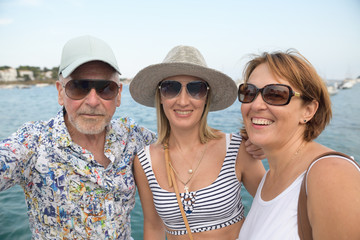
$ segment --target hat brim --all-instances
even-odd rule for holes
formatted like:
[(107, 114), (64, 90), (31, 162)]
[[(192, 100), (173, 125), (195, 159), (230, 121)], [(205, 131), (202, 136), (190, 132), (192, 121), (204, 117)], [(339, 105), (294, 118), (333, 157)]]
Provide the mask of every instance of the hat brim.
[(71, 65), (66, 66), (59, 74), (62, 74), (63, 77), (66, 78), (77, 68), (83, 64), (93, 61), (100, 61), (104, 62), (108, 64), (115, 69), (115, 71), (121, 75), (121, 74), (118, 67), (116, 63), (113, 63), (105, 59), (93, 57), (86, 56), (78, 59), (70, 64)]
[(164, 63), (151, 65), (138, 72), (137, 74), (131, 82), (129, 88), (131, 95), (135, 101), (143, 105), (151, 107), (155, 107), (155, 94), (159, 83), (164, 79), (172, 76), (185, 75), (194, 76), (204, 80), (209, 84), (210, 88), (211, 101), (210, 104), (210, 111), (216, 111), (224, 109), (232, 105), (236, 99), (237, 95), (237, 88), (235, 82), (228, 76), (216, 70), (189, 63), (183, 63), (179, 62), (177, 63)]

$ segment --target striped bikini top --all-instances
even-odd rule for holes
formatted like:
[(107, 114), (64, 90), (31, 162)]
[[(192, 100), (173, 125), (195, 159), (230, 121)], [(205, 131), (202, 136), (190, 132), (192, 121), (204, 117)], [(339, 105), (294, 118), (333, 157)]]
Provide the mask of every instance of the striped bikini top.
[[(211, 185), (193, 192), (185, 193), (180, 193), (180, 197), (190, 226), (191, 232), (195, 233), (213, 230), (225, 227), (240, 221), (244, 216), (244, 208), (240, 194), (241, 188), (241, 182), (236, 178), (235, 166), (237, 154), (242, 140), (241, 136), (233, 134), (231, 140), (229, 133), (226, 136), (226, 144), (227, 152), (220, 172), (217, 178)], [(187, 234), (186, 228), (180, 211), (175, 193), (162, 189), (159, 185), (152, 170), (149, 145), (138, 153), (138, 157), (146, 175), (153, 197), (154, 204), (158, 214), (161, 218), (167, 228), (167, 233), (175, 235), (180, 235)]]

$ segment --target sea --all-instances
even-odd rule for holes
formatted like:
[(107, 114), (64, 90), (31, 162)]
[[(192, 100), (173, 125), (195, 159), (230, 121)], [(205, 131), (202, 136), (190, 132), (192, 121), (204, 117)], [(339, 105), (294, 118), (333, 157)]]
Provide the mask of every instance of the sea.
[[(19, 128), (24, 123), (30, 121), (43, 120), (47, 120), (56, 115), (60, 108), (57, 99), (57, 91), (54, 85), (43, 86), (45, 85), (35, 86), (25, 87), (0, 88), (0, 139), (4, 139)], [(359, 99), (360, 93), (360, 84), (356, 84), (350, 89), (341, 90), (336, 94), (331, 96), (333, 113), (333, 117), (330, 124), (316, 140), (318, 142), (338, 151), (345, 153), (354, 157), (358, 162), (360, 158), (360, 103)], [(27, 212), (24, 195), (21, 187), (16, 186), (0, 193), (0, 240), (20, 240), (31, 239), (31, 234), (29, 228)], [(140, 105), (133, 101), (130, 95), (128, 85), (124, 85), (122, 95), (121, 105), (115, 113), (114, 117), (127, 116), (134, 118), (140, 124), (156, 132), (156, 116), (155, 109)], [(224, 110), (210, 113), (208, 117), (209, 125), (213, 127), (229, 133), (239, 132), (242, 123), (242, 119), (240, 111), (240, 104), (237, 100), (233, 105)], [(137, 195), (136, 197), (136, 203), (131, 215), (132, 229), (132, 235), (135, 240), (143, 239), (143, 225), (141, 204)], [(252, 199), (250, 195), (243, 189), (242, 196), (245, 207), (246, 214), (251, 206)], [(268, 167), (266, 160), (263, 160), (265, 167)]]

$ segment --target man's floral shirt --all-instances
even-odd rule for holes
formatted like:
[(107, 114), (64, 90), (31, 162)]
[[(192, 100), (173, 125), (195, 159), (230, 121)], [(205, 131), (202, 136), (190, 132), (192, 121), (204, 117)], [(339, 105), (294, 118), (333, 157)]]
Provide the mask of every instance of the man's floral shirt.
[(0, 142), (0, 191), (7, 189), (17, 184), (21, 185), (24, 191), (28, 209), (30, 228), (34, 239), (131, 239), (130, 212), (133, 208), (135, 203), (135, 185), (132, 170), (133, 159), (137, 151), (143, 148), (144, 144), (151, 144), (155, 139), (155, 135), (151, 131), (139, 126), (130, 118), (113, 119), (107, 129), (104, 153), (111, 162), (106, 169), (98, 164), (91, 153), (73, 142), (70, 137), (64, 122), (62, 109), (56, 116), (48, 121), (33, 122), (25, 124), (15, 133)]

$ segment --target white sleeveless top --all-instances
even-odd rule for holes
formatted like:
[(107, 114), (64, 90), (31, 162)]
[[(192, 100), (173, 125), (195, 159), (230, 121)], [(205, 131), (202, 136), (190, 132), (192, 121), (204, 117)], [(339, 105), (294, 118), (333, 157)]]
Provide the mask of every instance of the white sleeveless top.
[[(293, 240), (299, 240), (297, 220), (297, 211), (299, 194), (302, 182), (305, 172), (300, 175), (289, 187), (273, 199), (269, 201), (265, 201), (261, 199), (261, 194), (264, 182), (266, 178), (267, 172), (259, 185), (250, 210), (241, 229), (238, 240)], [(360, 170), (353, 162), (348, 159), (338, 155), (330, 155), (325, 157), (324, 157), (317, 160), (311, 165), (309, 170), (318, 161), (327, 157), (340, 157), (350, 162)]]

